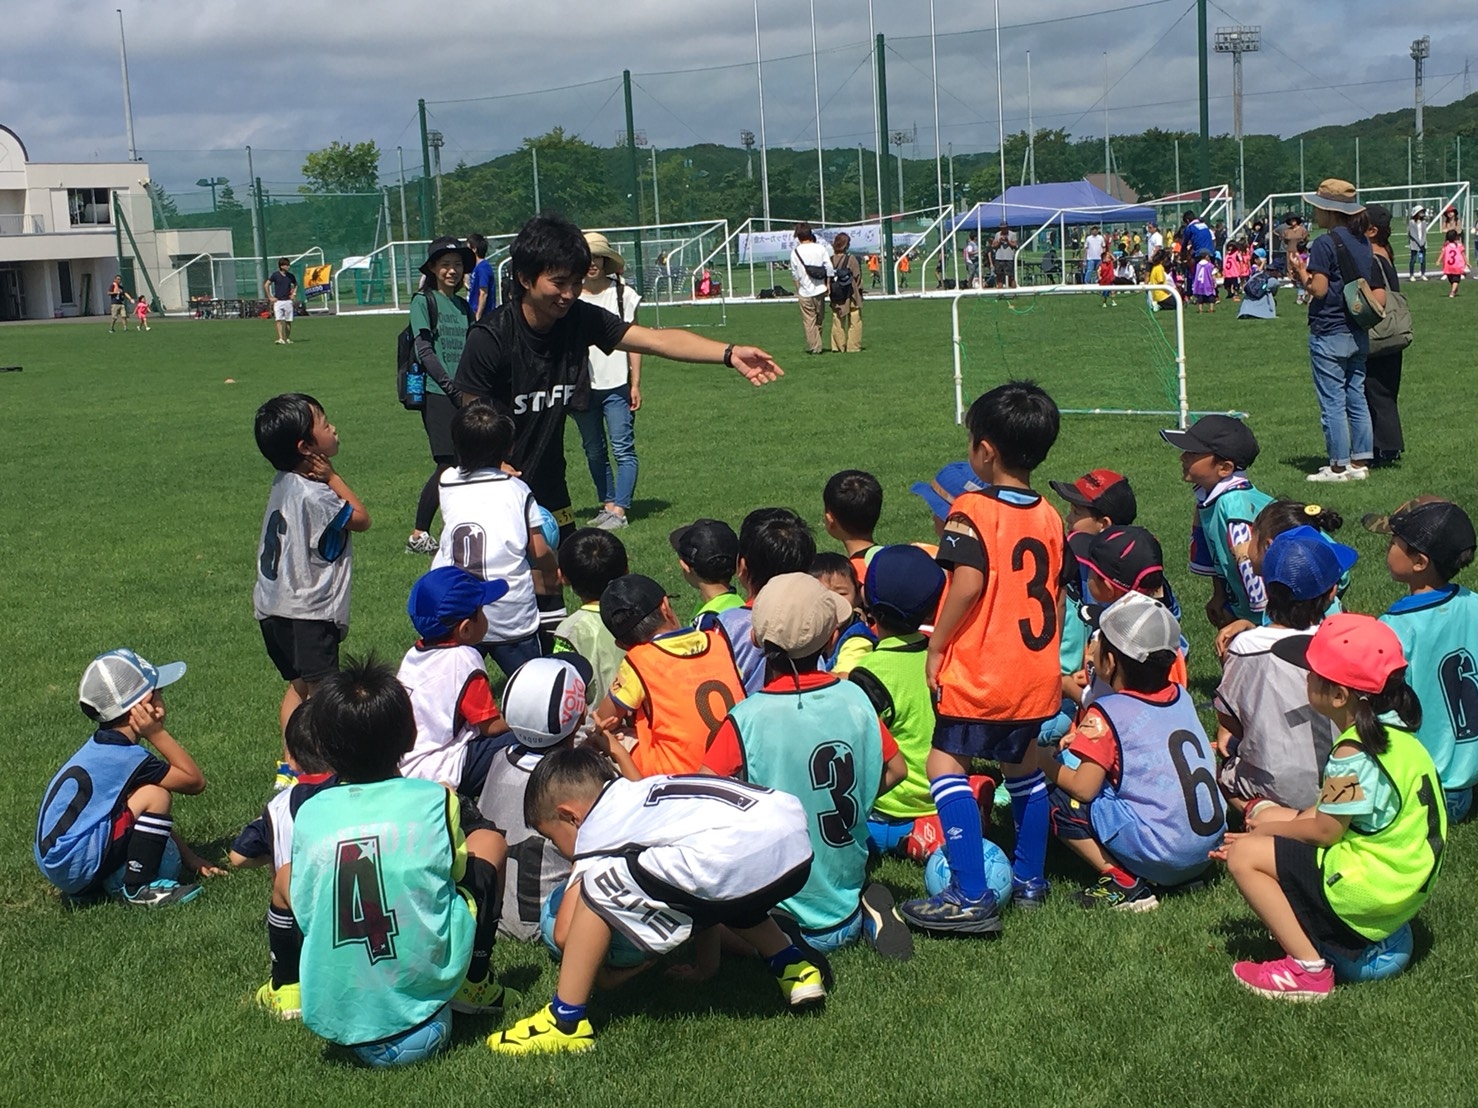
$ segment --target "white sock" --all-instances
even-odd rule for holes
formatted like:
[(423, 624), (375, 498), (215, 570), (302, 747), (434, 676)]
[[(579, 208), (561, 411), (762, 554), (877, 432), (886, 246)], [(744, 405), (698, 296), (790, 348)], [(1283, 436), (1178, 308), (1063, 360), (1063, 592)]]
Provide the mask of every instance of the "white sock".
[(1326, 961), (1322, 958), (1311, 961), (1307, 961), (1298, 959), (1293, 959), (1299, 967), (1308, 973), (1317, 973), (1323, 971), (1326, 966)]

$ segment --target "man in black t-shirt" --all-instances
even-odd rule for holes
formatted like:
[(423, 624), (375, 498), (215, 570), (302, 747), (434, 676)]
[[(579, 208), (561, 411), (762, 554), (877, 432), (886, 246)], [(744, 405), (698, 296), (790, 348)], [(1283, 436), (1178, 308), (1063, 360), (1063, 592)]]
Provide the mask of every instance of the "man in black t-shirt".
[(581, 230), (564, 220), (540, 216), (525, 224), (511, 248), (513, 297), (470, 327), (454, 383), (468, 397), (486, 397), (507, 406), (516, 427), (511, 461), (540, 503), (554, 515), (564, 538), (575, 528), (565, 476), (563, 428), (567, 409), (583, 410), (589, 401), (588, 351), (591, 347), (662, 356), (675, 361), (728, 365), (758, 387), (784, 373), (767, 353), (753, 346), (728, 345), (682, 330), (657, 330), (629, 323), (579, 297), (591, 257)]
[(296, 278), (289, 268), (290, 260), (284, 257), (279, 259), (277, 272), (270, 275), (264, 283), (264, 289), (273, 304), (273, 313), (277, 335), (276, 344), (291, 344), (291, 327), (294, 316), (294, 295), (297, 284)]

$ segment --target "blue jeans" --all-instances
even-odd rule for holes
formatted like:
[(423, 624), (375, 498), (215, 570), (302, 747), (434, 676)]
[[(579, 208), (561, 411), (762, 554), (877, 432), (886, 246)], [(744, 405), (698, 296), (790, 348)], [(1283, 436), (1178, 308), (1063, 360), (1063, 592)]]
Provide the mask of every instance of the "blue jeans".
[(1363, 331), (1358, 334), (1347, 331), (1329, 335), (1310, 335), (1309, 343), (1313, 380), (1320, 407), (1322, 426), (1331, 465), (1344, 466), (1353, 461), (1369, 461), (1373, 456), (1373, 431), (1364, 389), (1368, 338)]
[[(629, 384), (612, 389), (591, 389), (589, 409), (582, 411), (573, 411), (592, 478), (601, 504), (612, 503), (624, 510), (630, 510), (638, 473), (638, 461), (634, 443), (634, 413), (631, 409)], [(614, 478), (607, 454), (607, 439), (615, 462)]]

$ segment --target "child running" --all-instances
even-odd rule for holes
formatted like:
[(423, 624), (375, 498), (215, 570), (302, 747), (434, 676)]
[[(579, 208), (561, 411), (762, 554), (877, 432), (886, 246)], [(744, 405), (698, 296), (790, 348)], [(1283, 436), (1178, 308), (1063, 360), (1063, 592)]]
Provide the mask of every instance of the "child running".
[(1442, 271), (1450, 285), (1449, 298), (1456, 298), (1461, 280), (1466, 274), (1468, 269), (1461, 231), (1453, 229), (1447, 231), (1440, 258)]

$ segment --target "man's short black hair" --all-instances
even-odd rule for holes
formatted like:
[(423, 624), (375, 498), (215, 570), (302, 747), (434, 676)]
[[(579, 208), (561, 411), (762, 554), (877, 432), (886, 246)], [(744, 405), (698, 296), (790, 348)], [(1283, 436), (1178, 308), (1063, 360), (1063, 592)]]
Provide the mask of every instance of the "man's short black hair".
[(508, 460), (514, 437), (514, 422), (502, 406), (486, 399), (479, 399), (463, 405), (452, 418), (451, 431), (456, 465), (463, 471), (498, 467)]
[(583, 234), (573, 223), (558, 217), (540, 215), (531, 219), (524, 224), (511, 246), (511, 268), (514, 276), (513, 291), (515, 298), (522, 298), (525, 280), (531, 287), (544, 273), (561, 277), (582, 276), (589, 270), (591, 254)]
[(739, 535), (739, 556), (746, 566), (746, 587), (755, 594), (773, 578), (782, 574), (808, 572), (816, 553), (815, 541), (808, 524), (798, 515), (788, 508), (760, 508), (750, 513), (742, 523)]
[(845, 470), (831, 476), (823, 489), (823, 505), (843, 530), (854, 536), (871, 536), (879, 521), (883, 502), (883, 490), (879, 481), (871, 474), (861, 470)]
[(322, 681), (313, 694), (310, 721), (315, 745), (324, 763), (348, 782), (373, 782), (397, 776), (399, 760), (414, 747), (416, 726), (410, 698), (393, 669), (371, 655), (362, 660), (350, 658), (344, 668)]
[(274, 397), (262, 404), (256, 412), (254, 424), (255, 441), (261, 454), (279, 471), (292, 472), (301, 464), (303, 457), (298, 448), (300, 443), (311, 438), (316, 412), (323, 412), (323, 406), (311, 395), (300, 393), (286, 393)]
[(488, 246), (488, 241), (486, 237), (480, 233), (475, 232), (468, 235), (466, 240), (468, 248), (471, 249), (475, 257), (482, 259), (486, 257)]
[(557, 555), (558, 566), (565, 580), (580, 599), (587, 603), (597, 601), (610, 582), (629, 573), (627, 550), (619, 538), (605, 530), (587, 527), (576, 530), (567, 540), (561, 543)]
[(994, 446), (1005, 466), (1014, 471), (1031, 472), (1043, 463), (1055, 442), (1060, 428), (1060, 413), (1054, 401), (1039, 385), (1029, 380), (1013, 380), (997, 386), (976, 399), (969, 409), (967, 421), (973, 443), (988, 441)]

